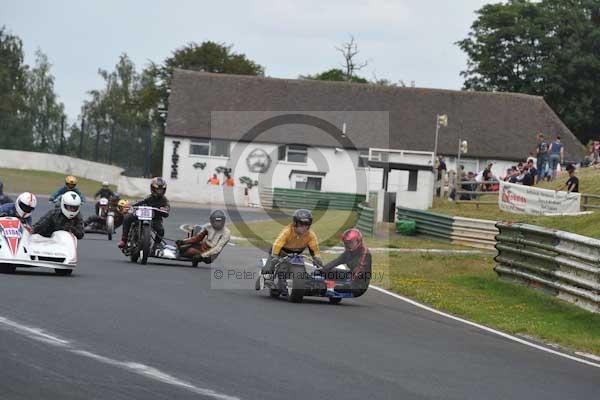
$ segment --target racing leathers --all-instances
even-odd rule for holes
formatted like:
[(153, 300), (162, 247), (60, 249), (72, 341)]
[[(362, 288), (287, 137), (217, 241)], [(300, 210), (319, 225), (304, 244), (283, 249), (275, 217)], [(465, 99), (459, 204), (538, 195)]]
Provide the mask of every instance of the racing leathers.
[(70, 219), (65, 216), (60, 209), (54, 209), (49, 211), (37, 222), (33, 226), (33, 233), (36, 233), (46, 237), (50, 237), (56, 231), (62, 230), (70, 232), (78, 239), (82, 239), (84, 235), (83, 221), (80, 214), (76, 215), (74, 218)]
[(302, 253), (307, 247), (316, 265), (322, 264), (320, 257), (320, 250), (318, 244), (318, 240), (316, 235), (312, 229), (308, 229), (303, 235), (297, 235), (293, 222), (282, 229), (273, 246), (266, 264), (262, 271), (265, 274), (272, 274), (275, 264), (278, 260), (278, 258), (290, 253)]
[[(151, 195), (142, 200), (132, 204), (133, 207), (142, 206), (146, 206), (156, 208), (162, 210), (153, 212), (152, 228), (156, 234), (155, 237), (155, 247), (161, 243), (164, 236), (163, 217), (168, 218), (170, 211), (170, 205), (168, 199), (164, 196), (158, 197)], [(137, 221), (137, 216), (134, 214), (127, 214), (124, 218), (123, 222), (122, 241), (126, 243), (131, 225), (135, 221)]]
[(352, 280), (351, 289), (354, 297), (362, 296), (368, 288), (370, 281), (372, 272), (372, 260), (370, 251), (364, 244), (353, 251), (345, 251), (338, 257), (334, 260), (328, 263), (323, 267), (323, 271), (328, 279), (337, 280), (347, 278), (346, 273), (334, 270), (335, 266), (346, 264), (350, 270), (350, 276)]
[(189, 257), (207, 264), (212, 263), (218, 256), (229, 241), (231, 237), (231, 233), (227, 227), (217, 230), (209, 223), (203, 225), (200, 232), (196, 235), (184, 240), (178, 241), (177, 242), (181, 256)]
[(69, 191), (72, 191), (76, 193), (80, 196), (82, 202), (85, 202), (85, 197), (77, 187), (75, 187), (71, 189), (65, 185), (64, 186), (60, 188), (56, 191), (50, 195), (49, 200), (50, 202), (54, 202), (60, 199), (63, 194)]
[(0, 206), (0, 217), (15, 217), (21, 220), (21, 223), (23, 223), (29, 226), (33, 225), (32, 224), (32, 220), (31, 215), (25, 218), (21, 218), (17, 212), (16, 210), (15, 203), (8, 203)]

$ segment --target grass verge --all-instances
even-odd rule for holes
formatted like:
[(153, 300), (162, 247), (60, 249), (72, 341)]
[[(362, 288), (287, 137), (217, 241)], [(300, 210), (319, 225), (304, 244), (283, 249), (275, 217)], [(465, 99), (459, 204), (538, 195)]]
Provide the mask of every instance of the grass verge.
[(428, 254), (401, 254), (393, 253), (388, 255), (374, 254), (374, 276), (381, 278), (372, 283), (393, 291), (452, 314), (511, 334), (532, 336), (545, 342), (556, 343), (569, 348), (600, 355), (600, 316), (581, 309), (568, 303), (528, 288), (498, 279), (493, 269), (494, 261), (490, 256), (439, 256)]
[[(0, 179), (4, 184), (4, 193), (20, 193), (26, 191), (31, 191), (39, 195), (48, 195), (55, 191), (60, 187), (64, 185), (65, 174), (43, 171), (0, 168)], [(78, 188), (83, 192), (86, 197), (91, 198), (101, 186), (101, 182), (78, 177)], [(111, 190), (116, 190), (116, 186), (111, 186)]]

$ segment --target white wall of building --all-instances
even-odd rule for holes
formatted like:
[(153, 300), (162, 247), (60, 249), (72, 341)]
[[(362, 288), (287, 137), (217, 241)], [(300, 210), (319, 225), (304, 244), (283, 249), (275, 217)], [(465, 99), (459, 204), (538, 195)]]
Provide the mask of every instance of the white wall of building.
[(400, 178), (399, 190), (396, 193), (396, 206), (425, 210), (431, 208), (433, 200), (434, 184), (434, 175), (432, 171), (420, 170), (417, 175), (417, 191), (408, 191), (408, 171), (404, 171)]
[[(377, 189), (381, 187), (381, 171), (364, 168), (357, 168), (358, 153), (340, 149), (308, 147), (307, 163), (299, 163), (283, 161), (278, 161), (278, 145), (263, 143), (231, 143), (231, 157), (217, 157), (190, 155), (190, 139), (166, 137), (165, 141), (163, 163), (163, 175), (169, 183), (169, 190), (173, 189), (182, 192), (202, 192), (211, 186), (207, 182), (214, 172), (216, 168), (220, 166), (232, 169), (232, 175), (236, 182), (236, 187), (241, 187), (239, 180), (243, 175), (259, 182), (260, 187), (296, 188), (296, 183), (302, 175), (307, 176), (321, 177), (321, 191), (331, 192), (366, 193), (368, 186)], [(264, 150), (271, 157), (271, 164), (269, 170), (265, 173), (251, 172), (246, 160), (249, 154), (256, 148)], [(171, 169), (173, 149), (175, 139), (180, 142), (177, 152), (179, 156), (177, 179), (171, 179)], [(197, 162), (206, 163), (206, 167), (202, 169), (197, 169), (192, 166)], [(292, 171), (304, 171), (300, 174), (296, 173), (291, 175)], [(219, 179), (223, 182), (223, 176), (219, 174)], [(251, 192), (258, 191), (256, 187)], [(320, 175), (323, 171), (326, 175)]]

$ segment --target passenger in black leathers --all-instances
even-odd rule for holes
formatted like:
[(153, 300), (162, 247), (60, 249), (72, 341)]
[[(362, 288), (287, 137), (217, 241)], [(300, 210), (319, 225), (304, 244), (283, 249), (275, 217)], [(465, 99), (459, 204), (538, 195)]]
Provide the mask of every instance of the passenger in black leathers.
[(70, 232), (78, 239), (82, 239), (84, 235), (84, 230), (83, 221), (80, 214), (81, 199), (75, 192), (69, 191), (62, 195), (61, 200), (60, 208), (54, 208), (47, 212), (38, 222), (33, 225), (32, 233), (39, 234), (46, 237), (50, 237), (55, 232), (61, 230)]
[[(323, 271), (328, 279), (339, 280), (350, 278), (352, 279), (351, 286), (353, 297), (360, 297), (368, 290), (372, 272), (372, 264), (371, 253), (363, 241), (361, 232), (357, 229), (352, 228), (343, 233), (342, 240), (344, 244), (345, 250), (338, 258), (328, 263), (323, 267)], [(351, 270), (347, 273), (341, 272), (334, 270), (336, 266), (344, 264)]]
[[(147, 206), (159, 209), (162, 211), (155, 211), (152, 223), (152, 229), (156, 232), (154, 247), (160, 244), (164, 235), (163, 218), (167, 218), (169, 216), (170, 208), (169, 202), (165, 195), (167, 185), (163, 178), (158, 177), (151, 180), (151, 195), (142, 200), (132, 204), (133, 207), (138, 206)], [(125, 216), (123, 223), (122, 237), (120, 242), (118, 245), (119, 248), (123, 248), (127, 245), (129, 231), (132, 223), (138, 219), (134, 214), (129, 214)]]

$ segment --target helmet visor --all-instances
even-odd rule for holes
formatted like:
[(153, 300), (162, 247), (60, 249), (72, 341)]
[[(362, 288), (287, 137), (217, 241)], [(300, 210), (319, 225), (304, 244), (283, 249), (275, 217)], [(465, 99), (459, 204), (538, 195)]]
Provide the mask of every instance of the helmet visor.
[(65, 204), (64, 206), (67, 211), (73, 212), (77, 212), (79, 210), (79, 206), (73, 205), (69, 205)]
[(225, 224), (225, 220), (221, 218), (215, 218), (210, 221), (211, 225), (214, 229), (219, 230), (223, 228)]
[(344, 242), (344, 246), (346, 250), (350, 251), (354, 250), (359, 246), (360, 242), (360, 240), (358, 239), (352, 239), (350, 240), (345, 240)]
[(21, 201), (19, 201), (19, 207), (24, 213), (29, 214), (33, 212), (35, 208), (28, 205), (29, 204), (24, 203)]

